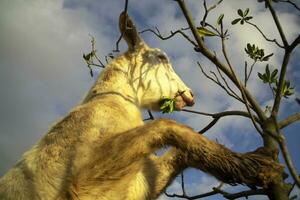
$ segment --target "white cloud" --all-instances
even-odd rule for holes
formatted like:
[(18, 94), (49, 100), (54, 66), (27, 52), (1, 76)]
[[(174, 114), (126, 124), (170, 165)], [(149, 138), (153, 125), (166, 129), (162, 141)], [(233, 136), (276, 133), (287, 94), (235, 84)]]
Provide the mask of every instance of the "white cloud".
[[(89, 34), (97, 33), (92, 24), (88, 13), (81, 9), (77, 10), (63, 9), (63, 1), (40, 1), (2, 1), (0, 8), (1, 13), (0, 21), (2, 25), (0, 43), (2, 48), (0, 50), (0, 67), (1, 84), (0, 86), (2, 95), (0, 107), (1, 113), (1, 152), (4, 152), (7, 160), (5, 167), (1, 166), (1, 173), (15, 162), (23, 151), (29, 147), (41, 137), (48, 128), (50, 123), (55, 121), (73, 105), (78, 103), (92, 82), (84, 63), (82, 60), (82, 52), (89, 50)], [(99, 50), (99, 54), (105, 54), (105, 50), (108, 46), (109, 37), (107, 40), (99, 40), (97, 44), (104, 48)]]

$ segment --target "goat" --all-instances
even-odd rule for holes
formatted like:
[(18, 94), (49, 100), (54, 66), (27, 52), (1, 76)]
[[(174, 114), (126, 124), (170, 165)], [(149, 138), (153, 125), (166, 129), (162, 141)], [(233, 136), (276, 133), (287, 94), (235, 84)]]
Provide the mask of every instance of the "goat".
[[(174, 71), (166, 54), (159, 49), (151, 48), (141, 39), (132, 21), (126, 14), (122, 13), (119, 20), (120, 30), (128, 46), (128, 50), (111, 61), (101, 74), (81, 104), (77, 106), (64, 118), (52, 127), (49, 131), (40, 141), (24, 154), (19, 162), (0, 179), (0, 199), (9, 200), (64, 200), (68, 199), (81, 200), (145, 200), (156, 199), (182, 170), (188, 167), (195, 167), (209, 173), (226, 182), (243, 182), (264, 185), (270, 178), (280, 167), (263, 157), (252, 153), (244, 154), (235, 153), (195, 132), (191, 128), (168, 119), (161, 119), (145, 124), (142, 119), (141, 108), (159, 110), (159, 102), (164, 97), (176, 98), (175, 109), (180, 110), (185, 106), (192, 106), (194, 102), (192, 91), (183, 82)], [(173, 146), (159, 158), (153, 154), (157, 149), (167, 145)]]

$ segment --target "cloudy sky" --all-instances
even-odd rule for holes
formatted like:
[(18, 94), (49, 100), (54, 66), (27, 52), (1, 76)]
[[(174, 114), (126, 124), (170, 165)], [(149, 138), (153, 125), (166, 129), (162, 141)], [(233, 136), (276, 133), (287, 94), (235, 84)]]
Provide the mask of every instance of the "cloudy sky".
[[(90, 76), (82, 57), (82, 52), (88, 52), (90, 48), (90, 34), (96, 37), (98, 54), (102, 59), (115, 48), (115, 43), (119, 35), (117, 24), (118, 17), (124, 6), (122, 0), (13, 0), (0, 0), (0, 7), (0, 124), (0, 176), (4, 174), (20, 157), (24, 151), (29, 148), (45, 134), (49, 127), (66, 114), (68, 110), (80, 102), (94, 81)], [(195, 53), (192, 46), (185, 40), (179, 36), (167, 41), (158, 40), (152, 33), (145, 33), (141, 36), (150, 46), (162, 48), (169, 56), (176, 71), (182, 78), (194, 91), (196, 98), (196, 104), (193, 109), (205, 112), (219, 112), (227, 110), (246, 110), (243, 106), (226, 95), (226, 93), (204, 77), (196, 63), (199, 60), (207, 72), (214, 70), (214, 66), (203, 57)], [(281, 65), (282, 53), (273, 43), (267, 43), (256, 30), (248, 26), (233, 26), (229, 23), (237, 17), (236, 10), (250, 8), (250, 15), (254, 16), (253, 20), (264, 32), (270, 38), (276, 38), (280, 40), (274, 24), (270, 17), (270, 13), (266, 11), (263, 4), (256, 4), (252, 1), (240, 0), (228, 0), (208, 16), (208, 21), (215, 25), (217, 18), (221, 12), (225, 14), (224, 21), (225, 27), (229, 29), (228, 52), (237, 71), (242, 75), (245, 60), (250, 62), (243, 50), (247, 43), (254, 43), (265, 49), (265, 53), (275, 53), (270, 62), (272, 69)], [(188, 26), (176, 2), (169, 0), (129, 0), (129, 13), (136, 22), (139, 30), (158, 27), (162, 34), (168, 35), (169, 31)], [(206, 133), (206, 136), (219, 142), (236, 151), (243, 152), (253, 150), (263, 144), (249, 120), (236, 117), (228, 117), (219, 121), (216, 126)], [(293, 96), (283, 102), (280, 113), (280, 120), (291, 114), (300, 111), (300, 107), (295, 103), (294, 99), (299, 96), (299, 86), (300, 81), (299, 62), (300, 50), (298, 46), (292, 58), (286, 77), (291, 80), (296, 91)], [(188, 193), (192, 195), (207, 192), (213, 187), (218, 185), (218, 181), (209, 176), (195, 170), (187, 170), (185, 174)], [(292, 41), (300, 31), (300, 13), (294, 12), (292, 6), (287, 5), (278, 11), (281, 23), (286, 32), (288, 41)], [(256, 79), (256, 74), (263, 71), (265, 64), (256, 66), (253, 73), (253, 77), (249, 83), (248, 88), (263, 106), (272, 105), (270, 89)], [(300, 136), (299, 134), (300, 122), (283, 130), (287, 139), (287, 143), (296, 167), (300, 172), (299, 147)], [(211, 119), (198, 115), (180, 112), (170, 115), (153, 114), (157, 117), (170, 117), (187, 124), (198, 130), (204, 127)], [(186, 2), (197, 24), (202, 20), (203, 12), (202, 1), (188, 0)], [(209, 39), (205, 40), (216, 53), (220, 52), (220, 44), (218, 40)], [(181, 188), (177, 179), (168, 190), (172, 193)], [(126, 50), (125, 43), (121, 43), (121, 51)], [(228, 191), (234, 191), (238, 189), (227, 186)], [(208, 5), (216, 1), (209, 0)], [(95, 69), (96, 74), (102, 71)], [(214, 197), (206, 199), (217, 199)]]

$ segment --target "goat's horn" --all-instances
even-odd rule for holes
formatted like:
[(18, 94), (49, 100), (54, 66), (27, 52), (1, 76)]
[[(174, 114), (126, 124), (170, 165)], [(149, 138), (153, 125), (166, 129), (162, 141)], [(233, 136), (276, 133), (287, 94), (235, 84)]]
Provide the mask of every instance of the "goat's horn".
[(142, 40), (139, 35), (135, 26), (128, 14), (123, 11), (120, 15), (119, 20), (119, 28), (122, 35), (125, 40), (126, 41), (129, 48), (133, 48), (137, 45), (142, 42)]

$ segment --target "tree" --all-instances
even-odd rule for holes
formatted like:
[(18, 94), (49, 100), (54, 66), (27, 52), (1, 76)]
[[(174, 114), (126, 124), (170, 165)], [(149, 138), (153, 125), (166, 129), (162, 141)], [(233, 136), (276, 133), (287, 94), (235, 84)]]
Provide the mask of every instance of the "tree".
[[(208, 74), (200, 62), (197, 63), (205, 76), (218, 85), (230, 96), (235, 100), (241, 102), (245, 107), (245, 111), (226, 111), (218, 113), (207, 113), (190, 110), (182, 110), (184, 111), (212, 117), (214, 119), (205, 127), (198, 132), (203, 134), (216, 124), (222, 117), (235, 115), (248, 118), (263, 141), (263, 147), (256, 149), (259, 153), (270, 156), (279, 163), (278, 153), (281, 152), (287, 167), (286, 171), (292, 176), (294, 183), (286, 183), (287, 174), (283, 174), (269, 185), (263, 188), (252, 187), (248, 190), (232, 194), (222, 190), (222, 184), (218, 187), (212, 188), (211, 192), (191, 197), (185, 193), (183, 175), (182, 176), (182, 195), (176, 194), (165, 194), (170, 197), (176, 197), (186, 199), (196, 199), (217, 194), (222, 194), (224, 198), (233, 199), (255, 195), (266, 195), (271, 199), (282, 200), (289, 199), (289, 194), (295, 186), (300, 188), (300, 179), (294, 166), (286, 144), (285, 138), (282, 130), (300, 119), (300, 112), (294, 113), (280, 121), (280, 106), (283, 100), (293, 95), (294, 91), (294, 84), (286, 78), (287, 70), (290, 64), (290, 59), (293, 53), (300, 42), (300, 35), (288, 41), (286, 35), (287, 30), (283, 29), (276, 11), (277, 6), (291, 6), (295, 12), (299, 12), (300, 10), (298, 5), (292, 1), (276, 0), (260, 0), (256, 3), (264, 3), (265, 8), (265, 12), (270, 12), (272, 18), (274, 22), (274, 29), (279, 32), (280, 40), (269, 38), (256, 24), (252, 22), (253, 17), (249, 8), (237, 9), (237, 18), (233, 19), (227, 19), (226, 13), (220, 13), (218, 18), (211, 22), (208, 19), (209, 14), (218, 6), (223, 2), (221, 0), (208, 7), (206, 0), (203, 0), (204, 14), (199, 26), (197, 27), (192, 17), (193, 13), (190, 12), (186, 5), (184, 0), (175, 0), (179, 7), (187, 22), (188, 27), (183, 27), (175, 31), (171, 31), (171, 35), (163, 36), (158, 28), (154, 29), (147, 29), (140, 32), (150, 32), (162, 40), (168, 40), (176, 35), (180, 35), (184, 37), (188, 43), (192, 44), (193, 50), (206, 58), (216, 67), (216, 71), (212, 71)], [(272, 69), (268, 63), (269, 59), (273, 56), (272, 52), (265, 53), (265, 50), (257, 44), (248, 43), (243, 51), (249, 58), (244, 64), (244, 78), (237, 72), (237, 68), (232, 62), (227, 49), (227, 39), (231, 40), (229, 27), (223, 21), (230, 20), (232, 25), (239, 26), (242, 30), (244, 26), (251, 26), (267, 41), (274, 45), (274, 47), (282, 49), (284, 53), (279, 67)], [(268, 85), (273, 96), (273, 102), (265, 108), (261, 104), (247, 87), (249, 80), (255, 76), (253, 70), (258, 63), (263, 63), (265, 67), (263, 71), (258, 72), (256, 80)], [(90, 67), (94, 65), (104, 67), (104, 65), (97, 56), (95, 52), (94, 40), (92, 40), (92, 52), (84, 57)], [(209, 37), (214, 37), (214, 40), (220, 39), (221, 51), (217, 53), (211, 49), (207, 43)], [(162, 107), (164, 112), (172, 112), (173, 99), (165, 99), (165, 103)], [(100, 65), (91, 61), (93, 57), (97, 59)], [(116, 44), (116, 49), (118, 52), (118, 45), (122, 34)], [(125, 11), (127, 11), (128, 1), (125, 2)], [(153, 119), (153, 115), (149, 112), (150, 116), (149, 119)], [(93, 70), (90, 68), (91, 76)], [(292, 199), (297, 197), (290, 197)]]

